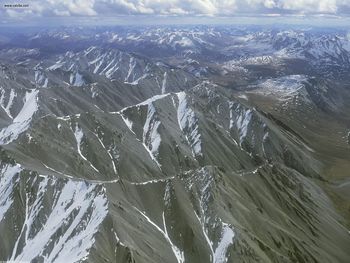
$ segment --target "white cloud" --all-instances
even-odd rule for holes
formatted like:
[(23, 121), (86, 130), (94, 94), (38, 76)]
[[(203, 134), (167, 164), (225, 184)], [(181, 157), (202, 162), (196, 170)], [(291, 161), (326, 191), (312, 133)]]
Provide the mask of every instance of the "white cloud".
[(330, 13), (336, 13), (338, 8), (338, 5), (340, 1), (332, 0), (286, 0), (280, 3), (280, 7), (283, 9), (298, 11), (309, 12)]
[(11, 18), (15, 18), (22, 19), (28, 16), (33, 15), (33, 12), (30, 10), (21, 10), (11, 9), (7, 9), (5, 14), (6, 14)]
[(31, 3), (40, 3), (41, 5), (44, 9), (44, 11), (52, 12), (57, 15), (66, 15), (68, 14), (73, 15), (77, 15), (90, 16), (97, 15), (97, 13), (94, 9), (95, 0), (47, 0), (45, 1), (34, 1)]
[(164, 14), (182, 15), (188, 15), (189, 13), (189, 11), (185, 11), (185, 10), (179, 7), (171, 7), (167, 13), (167, 11), (163, 11)]
[(167, 0), (72, 0), (28, 0), (30, 5), (29, 9), (7, 10), (3, 12), (5, 17), (42, 16), (95, 16), (136, 14), (151, 15), (197, 15), (220, 16), (227, 16), (250, 13), (251, 14), (266, 14), (270, 13), (277, 14), (291, 13), (298, 14), (306, 14), (310, 13), (317, 14), (335, 14), (345, 12), (350, 12), (350, 0)]

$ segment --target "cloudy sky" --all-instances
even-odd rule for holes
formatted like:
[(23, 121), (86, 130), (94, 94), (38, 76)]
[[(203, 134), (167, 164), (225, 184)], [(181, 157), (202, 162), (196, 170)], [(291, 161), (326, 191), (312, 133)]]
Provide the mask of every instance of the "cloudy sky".
[[(0, 0), (2, 4), (0, 8), (0, 21), (4, 22), (10, 20), (22, 20), (45, 18), (53, 18), (60, 19), (90, 17), (93, 19), (100, 18), (123, 16), (156, 17), (180, 17), (184, 18), (193, 17), (210, 17), (212, 18), (245, 16), (307, 16), (346, 17), (350, 15), (350, 0)], [(25, 4), (30, 5), (25, 7), (8, 6), (12, 4)]]

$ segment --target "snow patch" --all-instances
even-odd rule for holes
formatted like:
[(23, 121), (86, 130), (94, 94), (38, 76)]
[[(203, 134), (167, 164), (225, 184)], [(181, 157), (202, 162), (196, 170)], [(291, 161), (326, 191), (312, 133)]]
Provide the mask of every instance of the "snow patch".
[(249, 123), (250, 125), (251, 121), (253, 115), (253, 111), (250, 109), (247, 110), (242, 108), (241, 109), (239, 105), (238, 104), (236, 108), (234, 108), (234, 104), (233, 102), (229, 102), (230, 119), (229, 126), (230, 129), (235, 128), (237, 128), (239, 136), (239, 140), (241, 144), (242, 142), (247, 135), (248, 131)]
[(79, 154), (84, 160), (88, 162), (91, 167), (97, 172), (99, 172), (99, 170), (82, 154), (81, 149), (81, 144), (84, 134), (81, 128), (76, 124), (74, 132), (74, 134), (76, 141), (77, 146), (77, 150)]
[(15, 93), (14, 89), (11, 89), (9, 98), (7, 103), (5, 106), (5, 91), (1, 86), (1, 91), (0, 104), (1, 106), (7, 114), (11, 119), (13, 118), (11, 113), (10, 111), (13, 104), (13, 101), (17, 94)]
[(170, 245), (174, 255), (176, 258), (178, 263), (185, 263), (184, 252), (179, 249), (176, 245), (174, 245), (169, 236), (167, 231), (164, 214), (164, 211), (162, 215), (163, 223), (164, 230), (162, 229), (155, 223), (143, 212), (138, 209), (139, 208), (134, 207), (134, 209), (144, 217), (148, 222), (149, 223), (159, 231)]
[(164, 72), (162, 84), (162, 91), (161, 89), (162, 94), (164, 94), (166, 89), (167, 81), (167, 72)]
[(83, 76), (81, 74), (77, 73), (75, 73), (75, 75), (71, 73), (70, 78), (70, 84), (74, 86), (79, 86), (79, 87), (84, 85), (85, 83), (83, 79)]
[(111, 160), (112, 165), (114, 173), (117, 174), (117, 170), (114, 162), (114, 159), (110, 151), (110, 150), (107, 149), (102, 140), (102, 139), (99, 138), (98, 134), (95, 134), (94, 132), (94, 134), (100, 143), (103, 148), (105, 149)]
[(304, 87), (306, 82), (308, 81), (307, 76), (303, 75), (291, 75), (275, 78), (269, 79), (261, 81), (260, 83), (256, 85), (257, 89), (248, 92), (251, 93), (255, 93), (260, 94), (264, 96), (270, 96), (275, 98), (281, 101), (289, 100), (299, 94)]
[(17, 139), (19, 135), (28, 129), (31, 121), (34, 114), (38, 109), (38, 96), (39, 90), (33, 90), (29, 92), (26, 92), (24, 105), (21, 110), (10, 125), (4, 128), (0, 132), (0, 145), (8, 144)]
[(196, 117), (194, 112), (188, 105), (185, 92), (181, 92), (176, 94), (178, 98), (179, 102), (177, 110), (178, 121), (181, 131), (185, 134), (187, 141), (192, 149), (192, 153), (193, 157), (202, 155), (202, 150), (201, 143), (202, 145), (201, 136), (199, 132), (198, 120)]
[(126, 82), (130, 82), (129, 80), (136, 66), (136, 60), (132, 57), (130, 57), (129, 64), (129, 69), (126, 77), (124, 81)]
[(158, 162), (156, 157), (158, 156), (159, 147), (161, 142), (161, 137), (158, 131), (158, 129), (160, 125), (160, 121), (156, 120), (156, 110), (152, 102), (148, 106), (147, 116), (146, 119), (143, 129), (143, 142), (148, 149), (151, 154), (151, 157), (157, 164), (160, 168), (160, 164)]
[(240, 142), (244, 141), (243, 140), (247, 135), (248, 131), (248, 127), (250, 123), (252, 116), (252, 110), (248, 109), (250, 110), (246, 111), (241, 115), (239, 117), (236, 123), (237, 126), (239, 131), (240, 137)]
[(18, 174), (21, 172), (22, 168), (18, 165), (14, 165), (14, 166), (7, 164), (0, 170), (0, 222), (1, 222), (9, 208), (10, 208), (13, 202), (13, 189), (19, 178)]
[(222, 222), (222, 225), (221, 238), (218, 243), (216, 250), (215, 248), (214, 257), (214, 263), (223, 263), (227, 262), (228, 258), (226, 257), (227, 251), (230, 245), (232, 245), (235, 234), (234, 232), (228, 224)]
[[(57, 179), (50, 178), (46, 176), (41, 176), (43, 179), (40, 183), (33, 205), (29, 203), (31, 199), (28, 192), (26, 195), (25, 202), (26, 207), (25, 218), (22, 229), (18, 237), (10, 259), (8, 260), (17, 261), (35, 261), (38, 257), (42, 257), (44, 262), (77, 262), (85, 259), (88, 255), (90, 249), (95, 242), (94, 237), (104, 219), (108, 212), (108, 207), (107, 200), (104, 189), (97, 185), (81, 182), (67, 181), (60, 190), (54, 194), (53, 201), (48, 214), (46, 218), (39, 218), (39, 213), (43, 213), (45, 196), (49, 195), (51, 191), (50, 186), (60, 184)], [(42, 227), (33, 236), (33, 231), (39, 222)], [(55, 240), (54, 247), (51, 243)], [(19, 246), (20, 242), (23, 245)]]
[(140, 83), (138, 82), (146, 78), (147, 76), (148, 78), (148, 74), (146, 73), (147, 74), (143, 74), (142, 76), (130, 83), (127, 84), (133, 85), (137, 85)]

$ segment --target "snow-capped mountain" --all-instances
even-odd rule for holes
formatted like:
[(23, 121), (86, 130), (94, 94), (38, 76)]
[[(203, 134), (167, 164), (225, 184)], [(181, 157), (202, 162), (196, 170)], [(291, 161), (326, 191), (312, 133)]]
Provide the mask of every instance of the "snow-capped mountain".
[(187, 26), (177, 27), (62, 28), (19, 34), (0, 47), (0, 236), (0, 260), (39, 262), (211, 262), (347, 262), (349, 258), (349, 169), (350, 92), (348, 82), (349, 62), (349, 47), (347, 33), (340, 30), (301, 29), (283, 28)]

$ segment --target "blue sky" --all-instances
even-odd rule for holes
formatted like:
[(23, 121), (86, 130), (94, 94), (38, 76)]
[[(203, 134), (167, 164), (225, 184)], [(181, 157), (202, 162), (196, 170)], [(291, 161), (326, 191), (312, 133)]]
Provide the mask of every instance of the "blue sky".
[[(244, 17), (249, 20), (253, 17), (267, 18), (266, 21), (279, 21), (288, 20), (303, 21), (310, 18), (317, 23), (321, 18), (331, 20), (339, 24), (349, 21), (347, 18), (350, 14), (350, 0), (0, 0), (2, 4), (0, 8), (0, 22), (4, 24), (15, 21), (19, 23), (23, 22), (34, 21), (38, 23), (45, 21), (94, 21), (97, 23), (103, 21), (114, 21), (122, 23), (128, 23), (128, 20), (135, 23), (135, 19), (140, 21), (140, 23), (147, 23), (147, 21), (204, 21), (232, 21), (236, 20), (240, 17)], [(18, 4), (16, 3), (29, 4), (29, 7), (5, 7), (4, 4)]]

